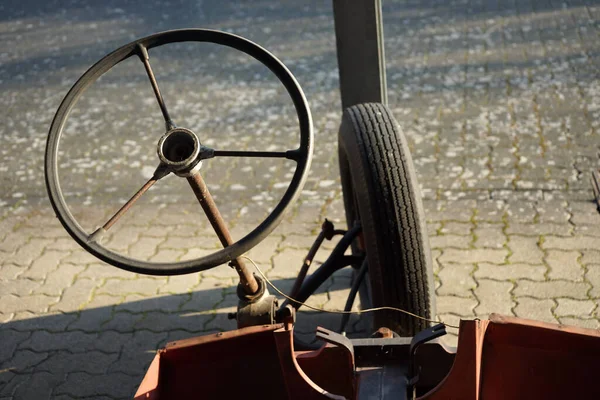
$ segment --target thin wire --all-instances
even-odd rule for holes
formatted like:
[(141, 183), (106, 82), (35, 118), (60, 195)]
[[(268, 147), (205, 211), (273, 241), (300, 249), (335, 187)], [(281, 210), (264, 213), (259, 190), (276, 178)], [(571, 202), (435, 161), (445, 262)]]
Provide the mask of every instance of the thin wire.
[(312, 306), (308, 304), (299, 301), (285, 294), (272, 283), (265, 275), (255, 262), (247, 256), (243, 255), (240, 257), (247, 259), (255, 268), (266, 282), (279, 294), (290, 301), (301, 305), (307, 308), (320, 312), (339, 314), (359, 314), (384, 310), (390, 310), (400, 312), (421, 320), (428, 321), (426, 322), (440, 323), (450, 328), (459, 329), (459, 326), (452, 325), (439, 320), (429, 319), (402, 309), (393, 307), (386, 306), (366, 309), (357, 311), (328, 310)]

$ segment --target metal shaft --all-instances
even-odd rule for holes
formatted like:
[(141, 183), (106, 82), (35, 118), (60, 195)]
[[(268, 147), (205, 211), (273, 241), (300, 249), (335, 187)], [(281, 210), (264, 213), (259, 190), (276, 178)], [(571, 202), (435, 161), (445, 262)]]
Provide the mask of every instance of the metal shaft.
[[(199, 173), (197, 173), (187, 178), (187, 179), (207, 217), (223, 246), (226, 247), (234, 243), (229, 231), (203, 179)], [(257, 293), (259, 288), (258, 284), (254, 276), (248, 269), (242, 259), (237, 258), (231, 261), (234, 268), (235, 268), (240, 278), (240, 282), (246, 293), (250, 295)]]

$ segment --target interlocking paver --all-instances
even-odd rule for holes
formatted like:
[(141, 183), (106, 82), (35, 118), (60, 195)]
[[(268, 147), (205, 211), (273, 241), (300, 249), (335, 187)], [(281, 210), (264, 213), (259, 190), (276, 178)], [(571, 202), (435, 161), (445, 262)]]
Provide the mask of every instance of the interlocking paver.
[(556, 308), (555, 313), (558, 317), (573, 316), (591, 316), (593, 311), (597, 305), (591, 300), (574, 300), (566, 298), (561, 299), (557, 299), (558, 306)]
[(555, 302), (549, 299), (537, 299), (525, 297), (519, 297), (517, 300), (517, 304), (514, 309), (515, 315), (521, 318), (531, 319), (553, 323), (558, 323), (552, 311), (556, 306)]
[(499, 264), (504, 263), (508, 255), (508, 251), (501, 249), (473, 249), (465, 250), (451, 249), (444, 250), (438, 261), (442, 263), (450, 262), (461, 263), (472, 263), (487, 262)]
[(543, 282), (531, 281), (524, 279), (519, 279), (516, 287), (514, 291), (514, 296), (530, 296), (541, 299), (546, 298), (557, 298), (564, 297), (578, 299), (586, 299), (588, 290), (590, 289), (590, 284), (583, 282), (574, 282), (562, 280), (549, 281)]
[(600, 242), (599, 238), (588, 236), (583, 236), (567, 238), (562, 238), (555, 236), (547, 236), (541, 247), (548, 249), (571, 250), (584, 250), (597, 249)]
[(82, 279), (74, 282), (72, 285), (65, 288), (60, 298), (49, 308), (53, 311), (69, 312), (78, 310), (91, 300), (93, 295), (92, 291), (96, 289), (99, 285), (99, 283), (88, 279)]
[(498, 313), (506, 315), (511, 315), (515, 304), (511, 297), (510, 291), (513, 289), (513, 283), (507, 282), (501, 282), (485, 279), (479, 279), (477, 288), (474, 291), (475, 295), (479, 301), (479, 303), (474, 310), (475, 314), (479, 316), (486, 317), (492, 313)]
[(437, 312), (440, 314), (449, 314), (449, 313), (465, 317), (467, 319), (474, 316), (473, 309), (478, 305), (478, 300), (473, 297), (469, 298), (453, 296), (438, 296), (436, 300), (438, 303)]
[(133, 294), (139, 294), (145, 296), (150, 296), (156, 294), (159, 288), (166, 283), (167, 279), (163, 278), (159, 280), (146, 277), (140, 277), (132, 279), (123, 279), (111, 278), (107, 279), (105, 284), (97, 290), (97, 294), (110, 294), (114, 295)]
[(512, 251), (508, 259), (510, 263), (518, 263), (541, 264), (543, 263), (543, 254), (538, 245), (538, 239), (513, 235), (509, 237), (508, 247)]
[(575, 281), (582, 281), (584, 271), (578, 260), (581, 256), (580, 252), (572, 251), (567, 251), (547, 250), (547, 263), (549, 267), (548, 277), (552, 279), (565, 279)]
[(442, 283), (440, 288), (436, 291), (438, 295), (447, 295), (451, 294), (461, 296), (470, 296), (471, 292), (470, 291), (476, 287), (476, 283), (472, 276), (472, 274), (475, 268), (473, 265), (465, 264), (445, 264), (442, 270), (438, 274), (439, 277)]
[(439, 236), (430, 236), (430, 245), (432, 249), (440, 249), (453, 248), (466, 249), (470, 247), (472, 240), (471, 236), (445, 235), (441, 235)]
[(485, 263), (479, 263), (477, 269), (474, 273), (474, 278), (484, 278), (496, 280), (511, 280), (524, 278), (532, 280), (544, 280), (547, 269), (544, 265), (516, 264), (500, 265)]

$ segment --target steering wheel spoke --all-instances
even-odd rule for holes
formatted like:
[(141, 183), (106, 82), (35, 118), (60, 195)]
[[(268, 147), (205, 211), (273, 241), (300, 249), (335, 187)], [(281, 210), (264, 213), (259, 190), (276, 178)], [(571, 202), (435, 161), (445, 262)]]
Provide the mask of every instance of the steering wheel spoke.
[(300, 150), (291, 150), (279, 152), (269, 151), (242, 151), (216, 150), (212, 150), (211, 157), (241, 157), (264, 158), (283, 158), (298, 161), (301, 156)]
[(166, 126), (167, 131), (176, 128), (170, 116), (163, 98), (159, 88), (158, 83), (155, 76), (149, 61), (149, 55), (146, 47), (142, 43), (138, 43), (136, 48), (138, 55), (144, 66), (152, 87), (154, 93), (164, 118)]
[(118, 211), (102, 226), (88, 236), (88, 242), (92, 241), (98, 243), (104, 235), (122, 216), (126, 214), (133, 205), (158, 181), (170, 173), (170, 172), (163, 164), (159, 164), (152, 176)]

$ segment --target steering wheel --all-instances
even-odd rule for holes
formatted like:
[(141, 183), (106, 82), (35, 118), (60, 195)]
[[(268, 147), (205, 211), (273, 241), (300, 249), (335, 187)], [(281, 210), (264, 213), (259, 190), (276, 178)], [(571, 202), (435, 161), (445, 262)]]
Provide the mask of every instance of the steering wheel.
[[(163, 32), (134, 41), (107, 55), (85, 72), (69, 91), (59, 107), (51, 125), (47, 142), (45, 158), (45, 174), (47, 190), (56, 215), (69, 234), (86, 250), (100, 259), (117, 267), (133, 272), (154, 275), (176, 275), (202, 271), (229, 262), (241, 261), (237, 258), (258, 244), (270, 234), (281, 221), (285, 213), (298, 198), (307, 177), (313, 152), (313, 133), (312, 118), (304, 93), (295, 78), (282, 62), (262, 47), (242, 37), (214, 30), (194, 29), (184, 29)], [(72, 215), (64, 199), (58, 175), (57, 160), (59, 145), (63, 129), (71, 111), (81, 95), (101, 76), (119, 63), (132, 56), (138, 56), (143, 63), (165, 121), (166, 129), (157, 146), (158, 166), (152, 178), (107, 222), (93, 233), (86, 232)], [(234, 48), (251, 56), (269, 68), (286, 88), (294, 104), (299, 121), (300, 147), (282, 152), (260, 151), (235, 151), (209, 148), (202, 145), (195, 133), (188, 129), (175, 126), (169, 114), (150, 64), (148, 49), (175, 42), (209, 42)], [(103, 247), (100, 243), (101, 238), (154, 183), (171, 173), (187, 179), (214, 229), (225, 248), (197, 259), (168, 263), (154, 263), (127, 257)], [(199, 172), (203, 161), (214, 157), (257, 157), (286, 158), (296, 162), (296, 168), (289, 186), (280, 201), (262, 223), (240, 240), (234, 243)]]

